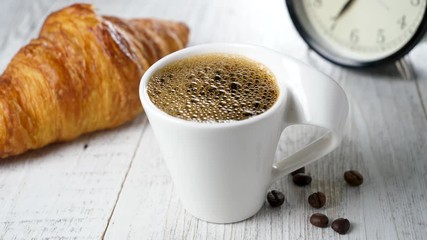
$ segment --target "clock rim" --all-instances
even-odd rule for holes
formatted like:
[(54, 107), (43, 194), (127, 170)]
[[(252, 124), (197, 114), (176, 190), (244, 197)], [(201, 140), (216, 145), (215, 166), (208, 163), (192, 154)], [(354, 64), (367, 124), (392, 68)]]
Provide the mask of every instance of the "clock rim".
[(339, 56), (331, 52), (325, 47), (320, 43), (315, 40), (307, 31), (303, 25), (300, 21), (299, 17), (295, 9), (294, 1), (302, 1), (300, 0), (285, 0), (290, 17), (296, 29), (299, 34), (308, 45), (311, 49), (327, 60), (333, 63), (344, 67), (355, 68), (361, 68), (374, 67), (391, 63), (393, 63), (404, 57), (407, 54), (419, 43), (424, 36), (427, 31), (427, 4), (426, 6), (426, 10), (422, 19), (416, 31), (406, 44), (402, 46), (399, 50), (388, 56), (380, 59), (374, 60), (366, 60), (366, 61), (350, 59), (351, 58), (343, 57)]

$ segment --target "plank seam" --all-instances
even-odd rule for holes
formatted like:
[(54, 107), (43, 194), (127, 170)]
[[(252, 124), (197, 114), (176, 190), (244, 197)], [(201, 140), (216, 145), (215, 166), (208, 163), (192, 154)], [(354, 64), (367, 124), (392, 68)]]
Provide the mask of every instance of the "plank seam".
[(147, 127), (148, 123), (148, 121), (146, 117), (144, 117), (143, 129), (140, 135), (135, 149), (125, 175), (121, 184), (116, 200), (112, 209), (105, 228), (102, 234), (101, 239), (104, 239), (107, 231), (110, 225), (112, 217), (114, 213), (120, 198), (121, 193), (123, 189), (124, 185), (126, 181), (131, 168), (132, 168), (136, 154), (138, 150), (143, 136)]

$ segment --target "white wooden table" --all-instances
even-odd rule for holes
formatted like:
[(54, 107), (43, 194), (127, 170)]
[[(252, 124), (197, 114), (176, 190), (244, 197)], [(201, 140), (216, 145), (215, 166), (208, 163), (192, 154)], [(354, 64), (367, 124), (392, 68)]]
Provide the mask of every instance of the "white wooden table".
[[(306, 168), (313, 177), (311, 186), (303, 188), (294, 186), (290, 178), (285, 177), (271, 187), (285, 192), (286, 201), (281, 209), (271, 209), (266, 205), (258, 214), (246, 221), (226, 225), (205, 223), (187, 214), (180, 205), (151, 128), (144, 114), (131, 123), (117, 129), (86, 135), (73, 142), (57, 144), (13, 158), (0, 161), (0, 239), (259, 239), (403, 239), (427, 239), (427, 44), (418, 45), (407, 58), (416, 73), (415, 79), (403, 80), (393, 66), (373, 70), (361, 71), (340, 68), (325, 61), (309, 50), (294, 29), (282, 0), (253, 1), (241, 0), (198, 1), (194, 0), (131, 0), (127, 1), (102, 0), (94, 2), (100, 13), (127, 17), (158, 17), (184, 21), (192, 28), (190, 45), (217, 41), (250, 43), (268, 47), (306, 62), (334, 78), (347, 91), (351, 104), (351, 114), (344, 139), (340, 147), (332, 153)], [(49, 13), (73, 2), (65, 0), (51, 1), (47, 0), (31, 1), (2, 0), (0, 8), (0, 69), (3, 70), (16, 51), (37, 34), (44, 19)], [(318, 135), (318, 129), (295, 127), (283, 133), (277, 157), (281, 157), (294, 151)], [(341, 236), (329, 229), (314, 228), (307, 220), (313, 212), (323, 212), (331, 218), (346, 217), (353, 223), (349, 234)], [(342, 181), (342, 173), (348, 169), (356, 169), (363, 173), (366, 182), (359, 188), (350, 188)], [(324, 191), (329, 201), (324, 209), (314, 210), (307, 203), (306, 199), (313, 191)]]

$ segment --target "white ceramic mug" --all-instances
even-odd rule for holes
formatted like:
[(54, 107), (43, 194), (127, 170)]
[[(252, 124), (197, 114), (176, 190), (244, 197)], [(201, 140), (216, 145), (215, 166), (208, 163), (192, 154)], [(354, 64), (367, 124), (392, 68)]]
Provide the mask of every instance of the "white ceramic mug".
[[(186, 48), (164, 57), (149, 68), (142, 78), (140, 86), (140, 98), (160, 147), (180, 199), (185, 209), (196, 217), (210, 222), (225, 223), (240, 221), (253, 216), (264, 204), (269, 187), (276, 179), (293, 171), (329, 153), (340, 143), (348, 113), (348, 101), (342, 88), (327, 76), (304, 64), (269, 49), (250, 45), (236, 44), (207, 44)], [(204, 123), (185, 120), (168, 115), (155, 106), (150, 100), (146, 91), (147, 84), (152, 74), (161, 68), (177, 60), (206, 53), (228, 53), (241, 55), (261, 63), (268, 67), (276, 77), (279, 88), (279, 97), (272, 107), (263, 113), (245, 120), (225, 123)], [(287, 158), (273, 165), (273, 162), (280, 136), (285, 128), (295, 124), (304, 124), (318, 126), (329, 130), (324, 136)]]

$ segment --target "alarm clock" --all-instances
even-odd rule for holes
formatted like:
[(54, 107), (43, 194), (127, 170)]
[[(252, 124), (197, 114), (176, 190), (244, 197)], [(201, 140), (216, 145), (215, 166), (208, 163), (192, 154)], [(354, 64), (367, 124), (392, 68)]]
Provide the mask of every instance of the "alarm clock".
[(298, 32), (308, 45), (312, 49), (326, 59), (336, 64), (347, 67), (369, 67), (397, 61), (409, 52), (423, 37), (427, 29), (426, 4), (427, 0), (286, 0), (287, 7), (291, 18)]

